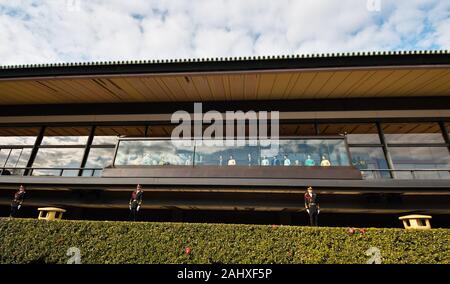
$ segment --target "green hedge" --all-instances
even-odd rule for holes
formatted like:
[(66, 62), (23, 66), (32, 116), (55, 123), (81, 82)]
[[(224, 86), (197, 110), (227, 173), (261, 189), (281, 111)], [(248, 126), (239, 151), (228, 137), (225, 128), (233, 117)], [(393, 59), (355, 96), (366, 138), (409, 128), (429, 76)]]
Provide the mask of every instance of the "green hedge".
[(352, 235), (347, 228), (320, 228), (285, 226), (167, 223), (74, 221), (60, 221), (52, 222), (24, 219), (16, 219), (2, 218), (0, 222), (0, 263), (68, 263), (67, 250), (71, 247), (80, 248), (82, 263), (273, 263), (366, 263), (369, 258), (365, 252), (372, 247), (379, 248), (382, 263), (450, 263), (450, 229), (435, 229), (427, 231), (408, 231), (401, 229), (380, 229), (370, 228), (363, 232), (356, 230)]

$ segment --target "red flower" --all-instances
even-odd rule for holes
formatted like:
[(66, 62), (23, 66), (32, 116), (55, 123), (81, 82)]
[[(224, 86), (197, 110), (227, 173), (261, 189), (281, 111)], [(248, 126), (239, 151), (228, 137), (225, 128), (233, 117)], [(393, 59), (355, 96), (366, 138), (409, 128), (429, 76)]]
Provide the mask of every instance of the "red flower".
[(186, 247), (185, 250), (185, 254), (188, 255), (191, 253), (191, 248), (190, 247)]
[(361, 234), (365, 234), (366, 232), (366, 230), (365, 229), (361, 229), (359, 230)]
[(353, 228), (348, 228), (348, 233), (351, 235), (355, 233), (355, 229)]

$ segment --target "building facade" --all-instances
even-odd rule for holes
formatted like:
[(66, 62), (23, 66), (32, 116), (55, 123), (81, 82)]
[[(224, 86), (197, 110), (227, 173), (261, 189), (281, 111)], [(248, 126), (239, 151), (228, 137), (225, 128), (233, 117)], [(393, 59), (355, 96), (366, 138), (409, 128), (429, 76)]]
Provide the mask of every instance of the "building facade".
[[(0, 202), (2, 215), (7, 215), (12, 192), (21, 184), (26, 185), (29, 193), (24, 212), (25, 216), (34, 216), (36, 208), (45, 205), (65, 207), (70, 219), (126, 219), (130, 192), (138, 183), (144, 186), (145, 194), (141, 218), (147, 220), (304, 224), (307, 220), (303, 211), (303, 194), (307, 186), (313, 186), (319, 194), (322, 206), (321, 221), (327, 225), (400, 225), (397, 217), (411, 213), (425, 213), (433, 215), (436, 226), (449, 227), (450, 207), (450, 55), (446, 51), (432, 52), (342, 54), (246, 58), (226, 58), (133, 62), (107, 62), (21, 66), (3, 66), (0, 70)], [(209, 143), (203, 136), (214, 121), (196, 121), (194, 117), (195, 103), (201, 103), (203, 114), (212, 111), (216, 114), (278, 112), (277, 151), (262, 143), (252, 143), (252, 126), (264, 124), (260, 116), (232, 123), (231, 143)], [(178, 124), (171, 121), (176, 111), (183, 111), (193, 117), (192, 126), (200, 125), (200, 132), (193, 131), (190, 139), (178, 140), (171, 137)], [(276, 132), (273, 125), (268, 125), (268, 133)], [(220, 134), (229, 134), (224, 126)]]

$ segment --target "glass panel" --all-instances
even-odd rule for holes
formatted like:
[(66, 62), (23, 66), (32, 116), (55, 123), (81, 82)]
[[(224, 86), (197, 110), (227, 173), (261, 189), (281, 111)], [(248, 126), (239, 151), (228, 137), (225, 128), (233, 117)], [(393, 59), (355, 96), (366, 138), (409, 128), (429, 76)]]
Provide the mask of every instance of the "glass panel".
[[(89, 155), (86, 164), (85, 168), (103, 168), (112, 164), (112, 160), (114, 155), (114, 148), (91, 148), (89, 152)], [(100, 170), (83, 170), (83, 176), (100, 176), (101, 172)]]
[(382, 124), (383, 129), (387, 143), (445, 143), (441, 130), (438, 123), (391, 123), (389, 124)]
[(121, 141), (119, 145), (115, 162), (115, 166), (126, 165), (192, 165), (193, 161), (194, 145), (183, 145), (185, 141), (173, 141), (169, 140), (159, 141), (154, 140), (141, 141), (131, 140), (129, 141)]
[[(298, 166), (302, 165), (307, 166), (348, 166), (350, 165), (344, 140), (332, 139), (310, 139), (306, 140), (280, 140), (280, 148), (279, 155), (270, 157), (272, 160), (271, 165), (277, 165), (294, 166)], [(276, 161), (280, 158), (280, 162)]]
[(173, 142), (169, 140), (164, 141), (148, 140), (141, 141), (137, 140), (121, 141), (118, 150), (115, 165), (192, 165), (193, 157), (195, 165), (224, 166), (228, 165), (249, 166), (300, 166), (304, 165), (309, 166), (349, 166), (350, 164), (344, 139), (303, 139), (301, 140), (280, 140), (278, 147), (273, 147), (276, 145), (260, 146), (260, 143), (249, 145), (248, 141), (241, 140), (227, 141), (207, 141), (209, 140), (196, 141), (195, 156), (193, 145), (185, 146), (182, 141), (177, 141)]
[[(450, 168), (450, 156), (447, 147), (390, 147), (391, 156), (396, 170), (402, 169), (409, 170), (432, 169), (443, 169), (445, 170)], [(413, 178), (422, 179), (446, 179), (450, 178), (450, 175), (448, 171), (427, 171), (419, 172), (421, 171), (412, 172), (406, 171), (404, 172), (396, 172), (395, 177), (401, 179), (409, 179)]]
[(389, 171), (377, 172), (379, 171), (366, 171), (373, 169), (389, 169), (388, 165), (385, 158), (384, 153), (381, 147), (351, 147), (350, 151), (352, 158), (352, 164), (361, 170), (364, 179), (372, 179), (389, 178), (391, 177)]
[(26, 165), (31, 154), (31, 149), (13, 149), (6, 163), (6, 167), (26, 167)]
[(33, 136), (15, 136), (7, 137), (3, 136), (5, 137), (0, 137), (0, 145), (30, 145), (30, 146), (34, 145), (35, 142), (37, 137)]
[(12, 149), (0, 149), (0, 167), (4, 167), (6, 163), (8, 156), (11, 150)]
[(35, 142), (36, 139), (39, 132), (39, 128), (16, 127), (15, 128), (5, 127), (0, 127), (0, 145), (27, 145), (32, 146)]
[(145, 137), (145, 126), (99, 126), (101, 127), (96, 127), (95, 134), (92, 145), (116, 145), (118, 137)]
[[(236, 165), (241, 166), (247, 165), (248, 166), (256, 166), (260, 164), (259, 145), (249, 145), (247, 141), (243, 140), (227, 141), (220, 141), (214, 146), (212, 141), (203, 140), (205, 141), (196, 141), (195, 158), (195, 165), (225, 166), (232, 166)], [(226, 143), (230, 141), (230, 145)]]
[(50, 127), (45, 130), (44, 138), (41, 145), (82, 145), (86, 144), (90, 131), (90, 127)]
[[(42, 168), (76, 168), (80, 167), (81, 162), (84, 151), (84, 148), (69, 148), (65, 149), (55, 148), (41, 148), (38, 152), (36, 158), (34, 162), (33, 167)], [(33, 175), (60, 175), (60, 170), (39, 170), (35, 169), (37, 170), (33, 170)], [(78, 170), (67, 170), (63, 172), (63, 176), (75, 176), (78, 174)]]
[(348, 124), (319, 124), (320, 135), (343, 135), (347, 132), (347, 140), (349, 144), (379, 144), (380, 141), (376, 124), (372, 123), (354, 124)]
[(30, 157), (32, 149), (27, 148), (25, 149), (3, 149), (0, 153), (0, 166), (8, 167), (3, 174), (22, 175), (25, 170), (23, 169), (15, 169), (20, 168), (26, 167), (28, 161)]

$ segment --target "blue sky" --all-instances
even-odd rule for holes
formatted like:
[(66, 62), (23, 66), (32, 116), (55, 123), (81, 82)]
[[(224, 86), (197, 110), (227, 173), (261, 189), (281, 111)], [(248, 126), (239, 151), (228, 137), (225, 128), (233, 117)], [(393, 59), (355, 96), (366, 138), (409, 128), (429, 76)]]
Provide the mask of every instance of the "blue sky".
[(0, 0), (0, 65), (66, 62), (161, 59), (294, 54), (369, 51), (450, 49), (450, 0), (246, 0), (104, 0)]

